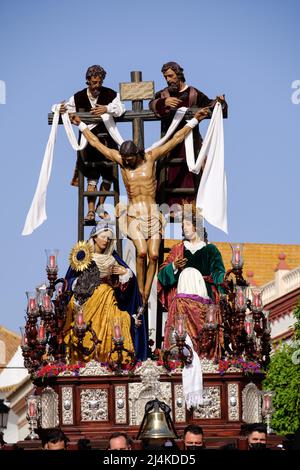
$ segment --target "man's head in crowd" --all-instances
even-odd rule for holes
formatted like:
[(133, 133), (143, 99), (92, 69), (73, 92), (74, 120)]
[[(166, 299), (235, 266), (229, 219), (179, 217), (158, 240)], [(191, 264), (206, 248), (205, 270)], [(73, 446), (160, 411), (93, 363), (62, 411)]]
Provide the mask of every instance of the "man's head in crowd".
[(204, 444), (203, 431), (201, 427), (200, 426), (191, 424), (187, 426), (184, 430), (184, 448), (187, 450), (199, 450), (203, 448), (204, 448)]
[(59, 429), (55, 429), (47, 430), (42, 436), (42, 445), (43, 449), (48, 450), (65, 450), (69, 441), (68, 437), (66, 436), (62, 430), (58, 428)]
[(131, 440), (127, 434), (125, 433), (120, 432), (116, 432), (112, 434), (111, 434), (109, 438), (109, 445), (108, 450), (130, 450), (131, 448)]
[(249, 450), (261, 450), (266, 449), (267, 431), (265, 424), (261, 423), (254, 423), (250, 425), (249, 425), (246, 431), (247, 438), (248, 440), (248, 444)]

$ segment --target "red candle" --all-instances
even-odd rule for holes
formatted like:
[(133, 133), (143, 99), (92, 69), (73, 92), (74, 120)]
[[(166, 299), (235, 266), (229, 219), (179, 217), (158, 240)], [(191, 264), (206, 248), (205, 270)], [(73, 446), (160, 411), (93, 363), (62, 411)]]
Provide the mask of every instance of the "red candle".
[(25, 346), (28, 344), (28, 339), (26, 334), (25, 332), (22, 338), (22, 345)]
[(55, 255), (50, 255), (49, 258), (49, 267), (53, 269), (57, 266), (56, 265)]
[(118, 325), (114, 325), (114, 338), (116, 339), (120, 339), (121, 337), (121, 330), (120, 325), (116, 324)]
[(271, 405), (270, 398), (269, 396), (265, 396), (265, 410), (269, 410), (270, 408), (270, 403)]
[(256, 294), (254, 300), (254, 304), (256, 307), (260, 307), (261, 305), (260, 295), (258, 294)]
[(251, 333), (251, 323), (247, 321), (245, 323), (245, 328), (247, 335), (250, 335)]
[(45, 310), (50, 310), (51, 304), (50, 298), (47, 294), (45, 295), (44, 296), (43, 301)]
[(244, 305), (244, 296), (242, 291), (240, 290), (239, 290), (237, 295), (238, 297), (238, 302), (237, 302), (239, 307), (243, 307)]
[(77, 315), (77, 324), (81, 326), (81, 324), (82, 326), (84, 322), (83, 321), (83, 314), (82, 310), (80, 310)]
[(29, 415), (30, 417), (34, 417), (35, 415), (35, 406), (33, 402), (30, 402), (29, 405)]
[(236, 264), (239, 264), (240, 260), (240, 250), (238, 249), (236, 249), (235, 254), (235, 260)]
[(40, 340), (43, 340), (45, 336), (45, 327), (43, 323), (41, 323), (39, 327), (39, 329), (38, 336)]
[(180, 318), (178, 320), (178, 334), (182, 335), (183, 333), (183, 320), (184, 319)]
[(29, 309), (31, 312), (35, 310), (36, 308), (36, 299), (32, 298), (29, 301)]

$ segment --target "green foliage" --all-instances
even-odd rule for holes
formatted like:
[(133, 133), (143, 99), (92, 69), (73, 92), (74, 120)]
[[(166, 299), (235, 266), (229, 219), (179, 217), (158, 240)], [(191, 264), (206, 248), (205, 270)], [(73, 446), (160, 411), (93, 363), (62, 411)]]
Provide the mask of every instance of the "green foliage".
[(300, 342), (300, 301), (299, 301), (293, 313), (296, 319), (297, 320), (295, 325), (294, 326), (294, 336), (295, 340), (299, 340)]
[[(271, 390), (276, 393), (273, 399), (274, 410), (275, 409), (272, 420), (272, 427), (276, 433), (283, 435), (295, 432), (300, 425), (300, 360), (298, 359), (300, 355), (300, 342), (296, 341), (293, 345), (281, 345), (272, 356), (267, 375), (263, 383), (264, 390)], [(298, 319), (298, 324), (300, 323)]]

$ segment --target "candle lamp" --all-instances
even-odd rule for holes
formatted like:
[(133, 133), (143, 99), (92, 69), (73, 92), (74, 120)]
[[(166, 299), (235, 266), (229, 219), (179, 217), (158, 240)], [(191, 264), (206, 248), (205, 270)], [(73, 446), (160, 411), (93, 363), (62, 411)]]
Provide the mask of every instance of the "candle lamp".
[(261, 296), (262, 292), (260, 288), (254, 287), (252, 289), (252, 295), (251, 310), (254, 312), (261, 312), (263, 308), (262, 298)]
[(273, 407), (272, 403), (273, 397), (275, 394), (275, 392), (269, 391), (262, 391), (262, 397), (263, 401), (262, 406), (262, 413), (265, 414), (266, 414), (273, 411)]
[(247, 307), (247, 297), (246, 295), (247, 287), (243, 286), (236, 286), (236, 293), (235, 302), (236, 306), (239, 311), (246, 311)]
[(86, 328), (86, 324), (84, 320), (84, 316), (82, 307), (78, 307), (76, 311), (75, 318), (75, 327), (79, 330), (85, 330)]
[[(134, 352), (130, 351), (124, 347), (124, 338), (122, 335), (122, 322), (120, 317), (116, 317), (112, 319), (112, 336), (113, 346), (108, 356), (108, 366), (117, 374), (121, 375), (123, 372), (122, 365), (124, 361), (125, 352), (129, 358), (125, 360), (129, 371), (135, 365), (136, 361), (135, 357)], [(117, 357), (115, 361), (114, 357)]]
[(266, 421), (267, 427), (267, 434), (271, 434), (273, 431), (271, 427), (271, 421), (272, 415), (274, 411), (273, 404), (273, 398), (275, 394), (275, 392), (266, 390), (261, 391), (262, 401), (262, 414)]
[(47, 287), (45, 283), (42, 284), (36, 287), (35, 292), (36, 290), (36, 295), (37, 303), (39, 308), (43, 308), (44, 307), (43, 302), (43, 298), (44, 296), (47, 292)]
[(253, 334), (253, 323), (250, 319), (246, 319), (244, 324), (245, 330), (248, 336), (252, 336)]
[(119, 325), (115, 325), (114, 328), (114, 339), (119, 340), (121, 337), (121, 330)]
[(41, 342), (41, 344), (46, 342), (46, 328), (43, 320), (41, 320), (41, 321), (38, 328), (38, 332), (37, 339), (40, 344)]
[(168, 370), (170, 370), (169, 362), (169, 358), (176, 359), (180, 361), (182, 366), (191, 364), (193, 359), (193, 352), (190, 346), (186, 342), (187, 333), (186, 322), (186, 315), (179, 313), (175, 316), (175, 326), (174, 330), (175, 336), (175, 343), (173, 342), (170, 348), (165, 350), (163, 354), (163, 359), (164, 367)]
[[(75, 307), (75, 313), (73, 319), (73, 325), (70, 329), (72, 330), (72, 335), (69, 336), (69, 340), (65, 344), (65, 357), (68, 364), (70, 354), (74, 351), (76, 351), (76, 354), (85, 361), (90, 360), (91, 355), (94, 355), (95, 360), (98, 360), (97, 347), (102, 342), (97, 336), (95, 332), (92, 327), (92, 321), (85, 322), (84, 318), (84, 314), (83, 307), (77, 304)], [(87, 348), (84, 344), (84, 340), (89, 333), (89, 339), (91, 346)], [(77, 339), (77, 342), (72, 341), (73, 334)], [(63, 353), (59, 353), (63, 359)]]
[(48, 312), (52, 311), (52, 305), (50, 296), (47, 293), (43, 295), (42, 302), (43, 307), (46, 312)]
[(185, 315), (181, 314), (178, 314), (175, 319), (175, 333), (180, 337), (185, 337), (186, 335), (186, 320)]
[(58, 249), (46, 249), (45, 252), (46, 252), (47, 260), (47, 270), (53, 271), (57, 271), (58, 269), (57, 263), (57, 259), (59, 251)]
[(112, 334), (114, 343), (124, 342), (123, 341), (122, 332), (122, 328), (121, 319), (118, 317), (112, 319)]
[(39, 314), (38, 306), (35, 292), (27, 291), (26, 290), (27, 302), (27, 311), (28, 315), (32, 315), (34, 316)]
[(236, 244), (231, 244), (232, 253), (231, 264), (234, 270), (235, 269), (241, 269), (243, 266), (244, 261), (243, 260), (243, 245), (239, 243), (234, 243)]
[(40, 397), (36, 395), (33, 394), (26, 397), (25, 400), (27, 404), (27, 413), (26, 417), (29, 423), (29, 429), (30, 431), (28, 435), (25, 439), (26, 440), (32, 440), (39, 439), (39, 436), (35, 433), (34, 429), (38, 427), (39, 412), (40, 406)]
[(205, 321), (203, 327), (200, 331), (197, 338), (198, 345), (200, 353), (205, 355), (210, 358), (213, 351), (216, 340), (218, 336), (218, 330), (219, 326), (218, 319), (218, 312), (219, 306), (215, 304), (207, 304), (206, 307), (206, 312)]
[[(83, 309), (80, 305), (76, 308), (74, 322), (73, 331), (78, 340), (78, 348), (83, 351), (84, 349), (83, 341), (88, 331), (90, 331), (93, 337), (93, 331), (91, 327), (91, 323), (90, 321), (88, 325), (84, 320), (84, 316)], [(96, 347), (96, 344), (94, 344), (94, 347)], [(93, 343), (93, 338), (92, 341)], [(86, 351), (87, 353), (87, 348)]]
[(21, 347), (22, 351), (27, 351), (29, 350), (28, 339), (26, 332), (25, 327), (20, 327), (21, 337)]
[(55, 288), (55, 283), (57, 279), (58, 268), (57, 263), (57, 258), (59, 250), (57, 249), (46, 249), (45, 252), (46, 252), (47, 260), (47, 268), (46, 266), (47, 275), (49, 282), (48, 292), (50, 292), (51, 298), (53, 292)]
[(207, 305), (206, 316), (205, 324), (205, 328), (211, 329), (212, 328), (216, 328), (217, 326), (217, 321), (216, 310), (217, 306), (214, 304), (209, 304), (211, 305)]

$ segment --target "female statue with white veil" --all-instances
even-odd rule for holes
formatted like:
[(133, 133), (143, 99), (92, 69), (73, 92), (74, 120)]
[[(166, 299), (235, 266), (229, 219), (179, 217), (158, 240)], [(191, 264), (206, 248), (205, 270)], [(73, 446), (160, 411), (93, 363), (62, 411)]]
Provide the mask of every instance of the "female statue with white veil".
[[(92, 322), (92, 327), (101, 343), (97, 348), (97, 356), (101, 361), (106, 362), (109, 354), (113, 347), (113, 323), (117, 317), (122, 327), (122, 335), (124, 339), (124, 348), (135, 353), (138, 360), (145, 360), (147, 356), (147, 337), (144, 319), (136, 320), (136, 313), (141, 304), (141, 297), (139, 293), (135, 275), (115, 250), (114, 234), (112, 226), (106, 222), (99, 222), (93, 229), (87, 242), (79, 242), (73, 249), (70, 256), (71, 265), (66, 275), (67, 289), (72, 295), (69, 301), (65, 329), (65, 343), (76, 343), (76, 339), (72, 333), (72, 326), (78, 306), (82, 307), (84, 323)], [(84, 347), (90, 348), (92, 344), (90, 337), (85, 337), (83, 343)], [(72, 360), (82, 359), (74, 356)]]

